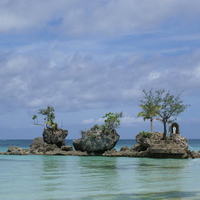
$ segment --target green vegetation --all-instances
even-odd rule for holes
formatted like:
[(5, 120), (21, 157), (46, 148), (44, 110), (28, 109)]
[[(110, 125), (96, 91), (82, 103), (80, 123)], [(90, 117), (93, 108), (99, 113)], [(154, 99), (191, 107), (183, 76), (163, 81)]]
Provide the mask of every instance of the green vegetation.
[(158, 115), (157, 113), (160, 107), (161, 106), (157, 105), (154, 99), (154, 97), (152, 93), (152, 89), (148, 92), (147, 92), (144, 90), (143, 89), (144, 95), (144, 100), (139, 101), (142, 103), (139, 105), (142, 109), (142, 111), (136, 116), (141, 117), (143, 117), (144, 121), (146, 120), (150, 120), (150, 129), (152, 134), (154, 131), (153, 126), (153, 122), (154, 118)]
[(90, 137), (94, 139), (97, 137), (95, 134), (91, 134)]
[(104, 123), (105, 123), (104, 125), (106, 129), (111, 129), (109, 130), (114, 129), (121, 127), (120, 126), (120, 121), (119, 117), (120, 119), (123, 115), (123, 114), (122, 112), (114, 114), (115, 113), (108, 112), (110, 113), (104, 114), (106, 115), (101, 118), (105, 118)]
[(147, 138), (151, 138), (152, 134), (153, 133), (142, 131), (139, 133), (143, 135), (142, 136)]
[[(115, 129), (120, 127), (120, 119), (123, 115), (123, 113), (122, 112), (118, 113), (114, 113), (110, 112), (106, 114), (104, 114), (106, 115), (101, 118), (105, 118), (104, 122), (105, 123), (101, 125), (95, 124), (91, 129), (90, 127), (90, 131), (102, 131), (103, 134), (108, 134)], [(83, 134), (86, 132), (82, 131), (82, 135)]]
[(100, 129), (100, 126), (97, 124), (96, 124), (89, 130), (96, 131)]
[[(55, 129), (55, 131), (58, 127), (58, 124), (54, 122), (55, 116), (54, 112), (55, 112), (54, 108), (50, 106), (46, 106), (48, 107), (45, 109), (39, 109), (38, 115), (39, 114), (43, 115), (45, 116), (44, 120), (46, 125), (46, 127)], [(31, 118), (33, 119), (35, 123), (33, 124), (38, 125), (40, 125), (45, 127), (45, 125), (41, 124), (38, 123), (38, 117), (39, 116), (35, 115)]]
[[(177, 116), (185, 110), (189, 105), (184, 105), (182, 100), (180, 99), (181, 93), (176, 96), (170, 94), (170, 91), (160, 90), (156, 90), (154, 94), (153, 95), (152, 89), (148, 92), (144, 90), (143, 91), (145, 95), (143, 100), (139, 102), (143, 103), (139, 106), (143, 108), (143, 112), (142, 112), (137, 115), (142, 116), (146, 119), (150, 119), (150, 122), (153, 118), (154, 117), (158, 116), (161, 118), (155, 118), (163, 123), (164, 129), (164, 138), (166, 137), (167, 131), (167, 123), (171, 123), (171, 122), (176, 119), (171, 120), (170, 118), (172, 117), (176, 117)], [(149, 114), (151, 113), (152, 115)]]

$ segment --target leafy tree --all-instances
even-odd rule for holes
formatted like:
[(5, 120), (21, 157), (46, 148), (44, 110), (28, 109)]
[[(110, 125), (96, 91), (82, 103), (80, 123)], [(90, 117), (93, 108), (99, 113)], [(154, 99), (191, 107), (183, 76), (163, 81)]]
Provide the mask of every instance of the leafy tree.
[(139, 101), (142, 103), (139, 105), (142, 109), (142, 111), (136, 116), (141, 117), (143, 117), (144, 121), (146, 120), (150, 120), (150, 129), (152, 134), (154, 132), (153, 125), (153, 121), (156, 116), (158, 116), (158, 111), (160, 107), (155, 101), (154, 97), (152, 93), (152, 89), (148, 92), (147, 93), (144, 89), (143, 91), (144, 95), (144, 100)]
[[(39, 114), (46, 116), (44, 118), (44, 119), (46, 126), (47, 127), (51, 127), (55, 129), (57, 129), (57, 123), (54, 122), (55, 116), (54, 111), (55, 111), (53, 107), (49, 106), (48, 105), (46, 109), (39, 109), (38, 115)], [(31, 118), (35, 121), (35, 125), (41, 125), (43, 126), (45, 125), (39, 124), (38, 124), (37, 115), (35, 115)]]
[(186, 108), (191, 105), (184, 105), (182, 100), (180, 98), (182, 92), (176, 96), (173, 95), (169, 92), (171, 91), (165, 91), (164, 89), (162, 90), (157, 90), (156, 92), (155, 101), (160, 107), (157, 113), (160, 117), (160, 119), (159, 120), (163, 122), (164, 128), (164, 138), (166, 137), (167, 131), (167, 123), (169, 123), (175, 120), (176, 118), (172, 120), (169, 118), (174, 117), (176, 117), (186, 109)]
[[(123, 113), (122, 112), (118, 113), (114, 113), (110, 112), (106, 114), (104, 114), (106, 115), (101, 118), (105, 118), (104, 123), (105, 124), (100, 125), (96, 124), (91, 128), (89, 129), (92, 131), (98, 131), (98, 130), (102, 131), (103, 134), (108, 134), (113, 130), (117, 128), (119, 128), (120, 124), (120, 119), (123, 115)], [(87, 132), (83, 131), (82, 131), (82, 136)]]
[(55, 116), (54, 111), (55, 111), (53, 107), (47, 106), (47, 108), (45, 109), (40, 109), (38, 113), (39, 114), (41, 114), (45, 116), (44, 120), (45, 120), (47, 125), (52, 126), (52, 124), (55, 122), (53, 122), (55, 118)]
[(105, 123), (104, 125), (106, 129), (110, 130), (118, 128), (120, 125), (120, 121), (119, 117), (120, 119), (123, 115), (123, 114), (122, 112), (114, 114), (115, 113), (110, 112), (106, 114), (104, 114), (106, 115), (101, 118), (105, 118), (104, 123)]

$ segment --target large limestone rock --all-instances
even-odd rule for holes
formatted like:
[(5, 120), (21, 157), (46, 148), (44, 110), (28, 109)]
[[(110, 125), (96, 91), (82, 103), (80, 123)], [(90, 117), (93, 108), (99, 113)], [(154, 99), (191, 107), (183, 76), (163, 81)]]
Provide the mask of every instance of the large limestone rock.
[(180, 135), (181, 134), (175, 134), (171, 137), (166, 138), (166, 140), (156, 140), (152, 142), (150, 146), (147, 150), (148, 154), (149, 157), (168, 158), (188, 158), (188, 140)]
[(107, 156), (122, 156), (139, 157), (143, 157), (162, 158), (200, 158), (200, 153), (195, 152), (188, 149), (188, 140), (180, 135), (181, 134), (173, 134), (165, 139), (166, 140), (161, 139), (163, 138), (163, 133), (153, 133), (150, 138), (140, 133), (136, 136), (136, 140), (139, 144), (135, 144), (132, 148), (129, 148), (125, 146), (120, 149), (120, 151), (107, 151), (102, 155)]
[(50, 128), (45, 128), (42, 135), (43, 135), (43, 140), (48, 144), (55, 144), (57, 147), (62, 148), (60, 147), (65, 146), (65, 139), (68, 134), (68, 130), (58, 129), (54, 130), (56, 129)]
[(136, 140), (139, 144), (138, 148), (136, 149), (140, 152), (144, 152), (145, 156), (149, 157), (166, 158), (187, 158), (188, 156), (188, 152), (187, 154), (188, 148), (188, 140), (180, 135), (181, 134), (173, 134), (172, 136), (168, 137), (164, 140), (162, 139), (163, 137), (163, 133), (153, 133), (150, 138), (146, 137), (140, 133), (136, 136)]
[(99, 130), (93, 131), (95, 130), (88, 130), (90, 131), (82, 132), (82, 138), (80, 138), (74, 141), (73, 144), (75, 150), (84, 152), (84, 151), (91, 154), (101, 154), (105, 152), (106, 151), (111, 150), (115, 146), (118, 141), (120, 137), (115, 130), (113, 130), (106, 134)]

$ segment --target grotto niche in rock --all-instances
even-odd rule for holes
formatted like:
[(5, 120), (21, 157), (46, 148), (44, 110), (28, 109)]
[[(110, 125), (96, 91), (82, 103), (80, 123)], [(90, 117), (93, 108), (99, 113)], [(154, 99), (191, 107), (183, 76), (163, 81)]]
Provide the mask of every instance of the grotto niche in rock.
[(113, 149), (118, 141), (120, 137), (118, 133), (116, 132), (116, 128), (119, 128), (120, 124), (120, 119), (118, 118), (121, 118), (123, 114), (122, 112), (114, 114), (110, 112), (103, 116), (104, 120), (104, 124), (100, 125), (95, 125), (87, 131), (81, 131), (82, 137), (74, 141), (73, 144), (75, 150), (84, 152), (84, 151), (92, 155), (101, 155), (106, 151)]
[(171, 124), (173, 125), (170, 126), (170, 134), (180, 134), (179, 128), (179, 124), (175, 122)]
[[(43, 143), (44, 141), (44, 145), (39, 145), (41, 146), (39, 147), (44, 146), (48, 148), (48, 145), (55, 145), (55, 148), (60, 148), (63, 146), (65, 146), (65, 138), (66, 138), (68, 134), (68, 130), (64, 130), (58, 127), (58, 124), (54, 121), (55, 119), (55, 111), (53, 107), (49, 106), (48, 105), (46, 109), (40, 109), (38, 113), (44, 116), (44, 124), (40, 124), (38, 121), (38, 117), (39, 116), (35, 115), (31, 118), (34, 120), (34, 124), (37, 125), (43, 126), (44, 128), (42, 135), (43, 136), (41, 140), (40, 138), (40, 144), (42, 140)], [(35, 144), (38, 139), (32, 142)], [(38, 145), (34, 145), (32, 146), (36, 146)]]

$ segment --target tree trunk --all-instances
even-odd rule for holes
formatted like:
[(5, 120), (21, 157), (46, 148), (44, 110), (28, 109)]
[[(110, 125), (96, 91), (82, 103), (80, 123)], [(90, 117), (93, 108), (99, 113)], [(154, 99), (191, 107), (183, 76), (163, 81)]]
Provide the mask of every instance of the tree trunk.
[(167, 121), (163, 120), (164, 129), (164, 133), (163, 138), (164, 140), (166, 138), (167, 132), (166, 122)]
[(150, 119), (150, 127), (151, 133), (154, 133), (153, 126), (153, 119)]

